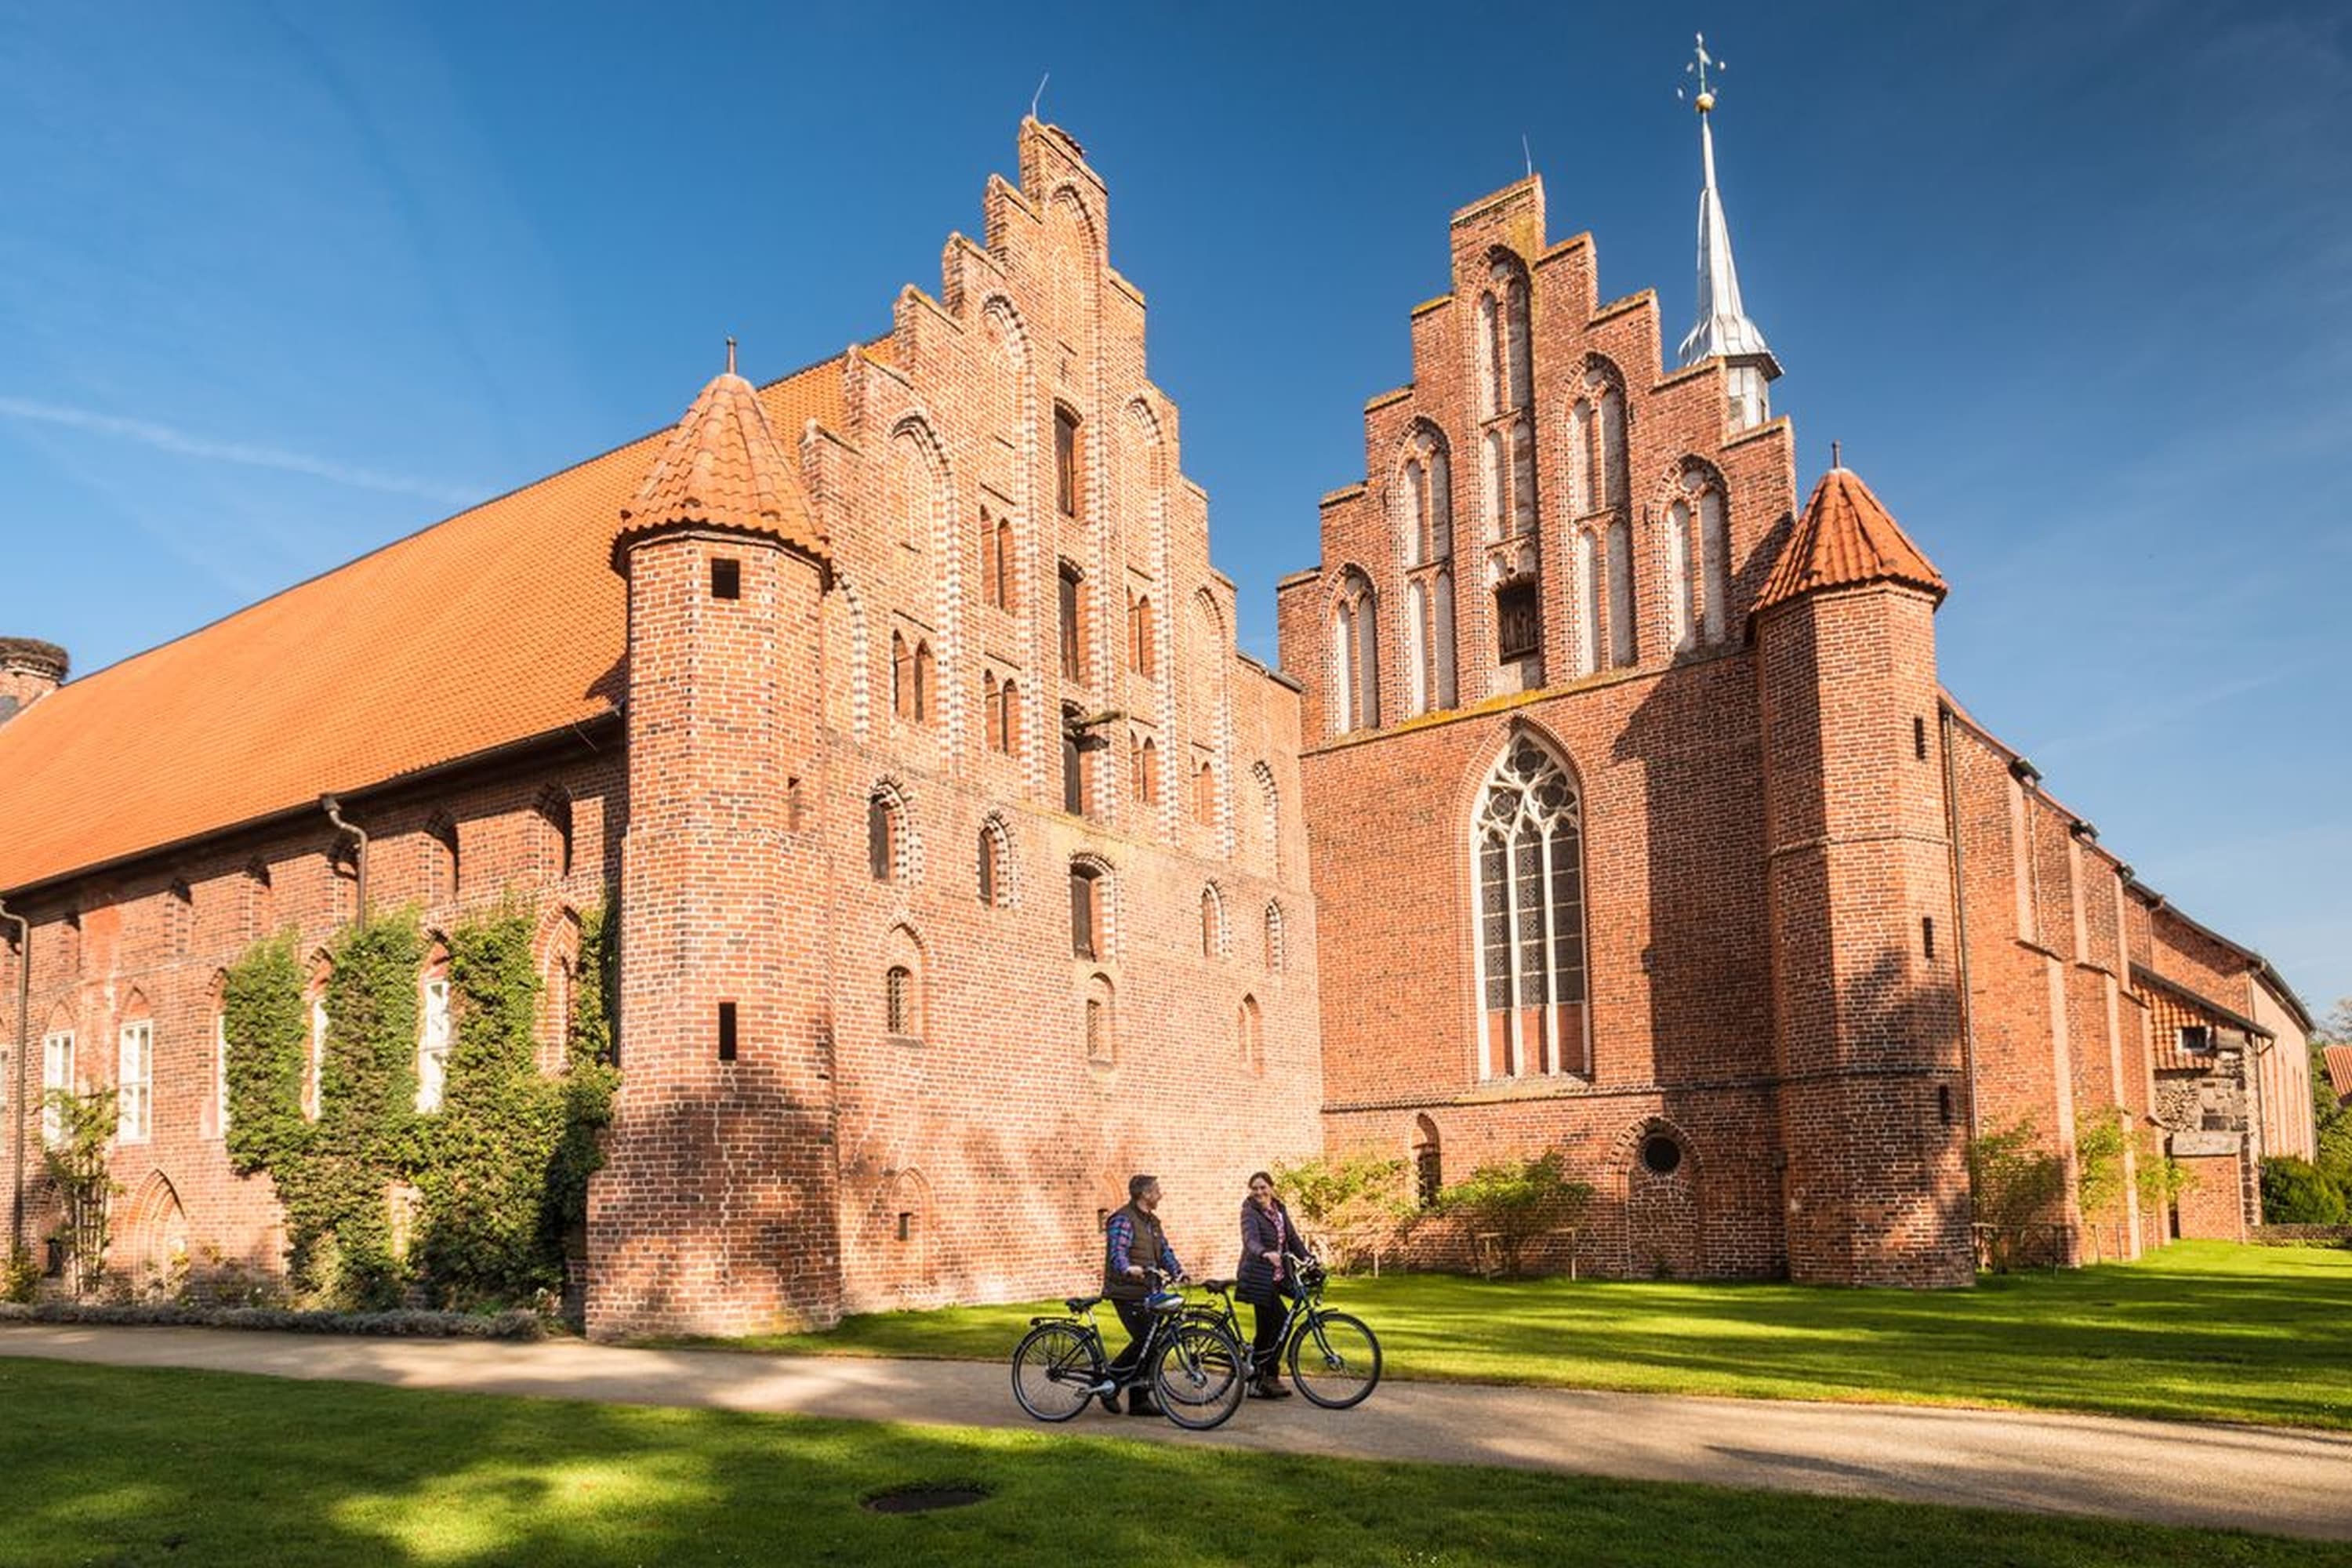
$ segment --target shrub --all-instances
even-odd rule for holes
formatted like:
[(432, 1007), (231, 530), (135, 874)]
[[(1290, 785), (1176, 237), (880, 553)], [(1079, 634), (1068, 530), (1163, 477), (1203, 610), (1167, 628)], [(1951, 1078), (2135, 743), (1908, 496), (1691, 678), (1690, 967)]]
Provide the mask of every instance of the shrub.
[(1525, 1245), (1546, 1232), (1573, 1225), (1589, 1204), (1593, 1191), (1590, 1184), (1566, 1176), (1562, 1155), (1557, 1150), (1530, 1159), (1478, 1166), (1466, 1180), (1444, 1188), (1434, 1207), (1439, 1213), (1460, 1219), (1473, 1233), (1491, 1233), (1496, 1237), (1507, 1273), (1518, 1275)]
[(2344, 1191), (2325, 1173), (2308, 1162), (2294, 1156), (2275, 1156), (2263, 1161), (2261, 1181), (2263, 1222), (2270, 1225), (2338, 1226), (2352, 1218), (2352, 1205)]
[(1402, 1194), (1404, 1161), (1360, 1152), (1338, 1156), (1315, 1155), (1293, 1164), (1280, 1165), (1272, 1173), (1277, 1187), (1310, 1237), (1350, 1254), (1374, 1250), (1392, 1241), (1411, 1209)]
[(118, 1189), (110, 1178), (107, 1159), (118, 1123), (116, 1090), (100, 1088), (85, 1095), (57, 1089), (46, 1092), (44, 1107), (56, 1112), (60, 1135), (43, 1151), (45, 1173), (59, 1195), (65, 1216), (64, 1238), (70, 1262), (69, 1284), (76, 1295), (89, 1295), (100, 1287), (110, 1240), (109, 1199)]
[(2042, 1150), (2031, 1120), (2023, 1121), (2006, 1130), (1979, 1136), (1969, 1143), (1968, 1159), (1976, 1221), (1989, 1237), (1990, 1261), (1995, 1272), (2006, 1272), (2015, 1261), (2018, 1244), (2032, 1225), (2050, 1222), (2067, 1186), (2063, 1164), (2057, 1153)]

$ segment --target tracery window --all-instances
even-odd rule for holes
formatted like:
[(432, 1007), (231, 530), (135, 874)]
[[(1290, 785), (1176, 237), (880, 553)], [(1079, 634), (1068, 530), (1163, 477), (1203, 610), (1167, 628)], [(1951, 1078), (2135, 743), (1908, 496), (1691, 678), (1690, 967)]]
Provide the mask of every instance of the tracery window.
[(1722, 491), (1704, 473), (1693, 469), (1683, 478), (1682, 491), (1667, 512), (1669, 621), (1676, 651), (1722, 640), (1726, 631), (1729, 582), (1727, 530)]
[(1483, 1079), (1589, 1071), (1583, 866), (1580, 795), (1564, 764), (1532, 736), (1522, 733), (1509, 741), (1481, 797), (1474, 830), (1481, 983)]

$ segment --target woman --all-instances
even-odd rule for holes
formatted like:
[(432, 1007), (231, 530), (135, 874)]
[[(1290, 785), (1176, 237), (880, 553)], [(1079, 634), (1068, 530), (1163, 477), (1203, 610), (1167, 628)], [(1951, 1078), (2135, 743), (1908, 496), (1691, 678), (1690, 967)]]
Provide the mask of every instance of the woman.
[(1278, 1364), (1281, 1331), (1287, 1311), (1286, 1297), (1295, 1293), (1295, 1263), (1309, 1257), (1267, 1173), (1261, 1171), (1249, 1177), (1249, 1194), (1241, 1211), (1242, 1250), (1236, 1295), (1255, 1309), (1253, 1396), (1267, 1398), (1288, 1398), (1290, 1392), (1280, 1382)]

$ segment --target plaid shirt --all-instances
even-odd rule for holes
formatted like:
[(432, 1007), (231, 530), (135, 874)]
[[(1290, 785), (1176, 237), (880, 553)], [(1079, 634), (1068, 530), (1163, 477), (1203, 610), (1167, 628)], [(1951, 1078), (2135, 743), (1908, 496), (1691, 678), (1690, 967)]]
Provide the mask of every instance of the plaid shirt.
[[(1108, 1274), (1113, 1278), (1122, 1276), (1126, 1266), (1124, 1261), (1134, 1240), (1134, 1224), (1123, 1208), (1112, 1216), (1108, 1226), (1106, 1261)], [(1171, 1277), (1181, 1276), (1184, 1271), (1163, 1235), (1160, 1257), (1157, 1266)]]

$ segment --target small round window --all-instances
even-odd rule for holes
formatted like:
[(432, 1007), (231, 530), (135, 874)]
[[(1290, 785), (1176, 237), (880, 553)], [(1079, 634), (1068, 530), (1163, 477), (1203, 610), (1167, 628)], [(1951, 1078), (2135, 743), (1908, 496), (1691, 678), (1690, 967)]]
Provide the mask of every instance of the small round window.
[(1654, 1133), (1644, 1140), (1641, 1148), (1641, 1159), (1646, 1169), (1656, 1175), (1670, 1175), (1677, 1171), (1684, 1158), (1680, 1145), (1672, 1138), (1663, 1133)]

